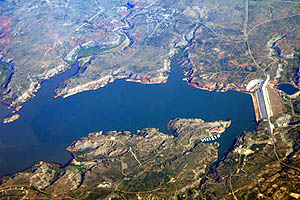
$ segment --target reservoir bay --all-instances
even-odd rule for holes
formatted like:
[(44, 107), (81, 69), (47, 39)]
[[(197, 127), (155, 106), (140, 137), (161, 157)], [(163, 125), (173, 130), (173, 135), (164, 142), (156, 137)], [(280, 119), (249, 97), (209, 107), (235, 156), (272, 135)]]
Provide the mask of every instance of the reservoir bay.
[[(223, 155), (225, 150), (229, 148), (235, 137), (241, 134), (244, 130), (251, 131), (255, 125), (255, 118), (252, 101), (250, 95), (234, 91), (229, 91), (224, 93), (204, 91), (190, 87), (184, 82), (181, 68), (175, 60), (172, 61), (170, 75), (166, 84), (145, 85), (123, 80), (118, 80), (98, 90), (80, 93), (67, 98), (53, 98), (55, 89), (58, 83), (73, 75), (77, 69), (75, 65), (70, 70), (43, 83), (41, 88), (36, 97), (24, 103), (19, 113), (21, 117), (16, 121), (9, 124), (0, 124), (0, 176), (16, 172), (24, 169), (39, 161), (66, 163), (71, 159), (71, 155), (65, 149), (73, 141), (87, 135), (88, 133), (101, 130), (116, 130), (120, 131), (127, 130), (134, 132), (138, 129), (149, 127), (159, 128), (163, 132), (170, 133), (166, 127), (168, 121), (175, 118), (200, 118), (206, 121), (225, 120), (232, 120), (232, 126), (217, 140), (220, 144), (219, 154)], [(1, 121), (8, 112), (3, 105), (0, 109)]]

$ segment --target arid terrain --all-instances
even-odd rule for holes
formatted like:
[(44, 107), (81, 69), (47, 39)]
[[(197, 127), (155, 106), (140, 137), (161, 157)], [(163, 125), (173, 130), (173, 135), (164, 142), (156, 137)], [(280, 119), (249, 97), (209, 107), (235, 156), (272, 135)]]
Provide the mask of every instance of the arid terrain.
[[(2, 178), (0, 188), (0, 198), (14, 198), (15, 196), (32, 199), (45, 198), (56, 198), (60, 199), (67, 198), (85, 199), (106, 198), (140, 198), (144, 199), (155, 198), (169, 198), (174, 196), (174, 192), (178, 193), (185, 191), (198, 185), (207, 171), (207, 167), (218, 159), (218, 143), (215, 142), (211, 143), (201, 142), (201, 140), (213, 134), (221, 134), (230, 126), (230, 122), (223, 121), (209, 122), (205, 122), (200, 119), (176, 119), (169, 122), (169, 129), (174, 132), (176, 136), (163, 133), (156, 129), (152, 128), (148, 128), (138, 131), (134, 134), (127, 131), (123, 132), (111, 131), (104, 134), (102, 131), (91, 133), (86, 137), (74, 142), (66, 149), (74, 155), (74, 159), (65, 167), (49, 163), (41, 162), (26, 170), (15, 175)], [(217, 133), (216, 130), (222, 130)]]
[[(148, 127), (135, 133), (111, 131), (105, 132), (99, 131), (75, 141), (66, 149), (73, 154), (73, 159), (65, 166), (44, 162), (40, 162), (25, 170), (0, 179), (0, 199), (218, 199), (272, 199), (277, 200), (300, 199), (300, 90), (300, 0), (285, 1), (265, 0), (184, 0), (180, 1), (166, 0), (101, 1), (93, 0), (82, 1), (78, 0), (28, 1), (5, 0), (0, 2), (0, 101), (9, 106), (14, 114), (3, 119), (6, 124), (18, 119), (20, 106), (35, 95), (43, 85), (42, 82), (68, 70), (73, 66), (77, 67), (77, 72), (66, 80), (58, 84), (55, 93), (55, 98), (68, 97), (77, 93), (101, 88), (118, 79), (124, 79), (145, 84), (165, 83), (168, 79), (172, 59), (178, 59), (184, 74), (184, 81), (192, 87), (204, 90), (224, 92), (234, 90), (251, 94), (257, 123), (255, 130), (242, 133), (222, 157), (218, 157), (218, 144), (215, 140), (230, 126), (231, 121), (204, 122), (200, 119), (188, 119), (178, 118), (170, 121), (167, 125), (173, 134), (166, 134), (157, 129)], [(277, 88), (283, 84), (288, 84), (296, 90), (292, 95)]]

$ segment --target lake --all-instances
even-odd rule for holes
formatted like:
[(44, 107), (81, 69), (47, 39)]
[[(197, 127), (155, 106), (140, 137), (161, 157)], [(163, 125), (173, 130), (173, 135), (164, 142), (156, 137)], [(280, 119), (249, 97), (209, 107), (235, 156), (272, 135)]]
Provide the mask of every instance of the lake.
[(281, 84), (277, 86), (278, 89), (283, 91), (284, 92), (289, 95), (292, 95), (299, 91), (299, 89), (295, 87), (291, 84)]
[[(88, 133), (101, 130), (125, 130), (134, 131), (148, 127), (154, 127), (169, 133), (166, 127), (168, 121), (177, 117), (186, 118), (200, 118), (206, 121), (223, 120), (232, 120), (232, 126), (216, 141), (220, 142), (220, 156), (231, 145), (235, 137), (239, 135), (245, 130), (252, 131), (255, 124), (255, 118), (251, 96), (247, 94), (231, 91), (221, 93), (204, 91), (190, 87), (182, 80), (183, 76), (181, 69), (177, 62), (173, 61), (169, 78), (166, 84), (147, 85), (119, 80), (95, 91), (89, 91), (77, 94), (71, 97), (54, 99), (54, 90), (58, 83), (75, 73), (77, 69), (76, 66), (64, 73), (44, 82), (36, 97), (26, 102), (20, 112), (20, 119), (9, 124), (0, 124), (0, 176), (22, 170), (41, 160), (50, 162), (67, 163), (72, 156), (65, 149), (73, 141), (87, 135)], [(2, 119), (8, 111), (2, 105), (0, 112)]]

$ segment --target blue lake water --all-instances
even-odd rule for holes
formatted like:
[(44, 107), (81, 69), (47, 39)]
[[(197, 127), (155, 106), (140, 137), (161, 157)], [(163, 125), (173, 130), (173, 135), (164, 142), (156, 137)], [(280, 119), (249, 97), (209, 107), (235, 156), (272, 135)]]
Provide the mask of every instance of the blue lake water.
[(283, 91), (289, 95), (292, 95), (299, 91), (299, 89), (295, 87), (291, 84), (281, 84), (277, 86), (278, 89)]
[[(252, 102), (250, 95), (232, 91), (221, 93), (204, 91), (190, 87), (182, 80), (183, 76), (180, 67), (177, 62), (173, 61), (169, 79), (166, 84), (147, 85), (119, 80), (103, 88), (74, 95), (65, 99), (61, 98), (56, 99), (52, 98), (55, 88), (59, 82), (70, 76), (77, 70), (75, 66), (67, 72), (43, 83), (41, 88), (36, 97), (26, 102), (20, 112), (21, 118), (13, 123), (0, 125), (0, 176), (22, 170), (40, 160), (52, 162), (66, 163), (72, 156), (64, 149), (75, 140), (86, 135), (90, 132), (102, 130), (128, 130), (133, 131), (147, 127), (155, 127), (167, 133), (166, 123), (170, 120), (178, 117), (187, 118), (201, 118), (207, 121), (232, 119), (232, 125), (218, 140), (221, 145), (219, 149), (221, 155), (231, 145), (235, 137), (241, 134), (245, 130), (253, 130), (255, 117)], [(1, 106), (0, 115), (2, 119), (7, 111)]]

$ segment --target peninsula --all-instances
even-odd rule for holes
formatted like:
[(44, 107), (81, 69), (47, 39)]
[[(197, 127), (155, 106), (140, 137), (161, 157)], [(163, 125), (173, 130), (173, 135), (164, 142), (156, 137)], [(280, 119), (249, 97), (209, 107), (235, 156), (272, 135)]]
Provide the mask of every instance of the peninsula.
[(151, 199), (170, 198), (180, 193), (188, 190), (200, 184), (210, 165), (218, 159), (218, 142), (205, 143), (201, 142), (202, 138), (206, 138), (216, 133), (216, 129), (224, 131), (230, 126), (230, 121), (205, 122), (200, 119), (175, 119), (168, 123), (169, 128), (177, 135), (165, 134), (154, 128), (146, 128), (135, 133), (111, 131), (106, 132), (105, 134), (101, 131), (91, 133), (87, 136), (73, 142), (67, 149), (74, 157), (68, 165), (63, 167), (55, 164), (40, 162), (30, 168), (11, 176), (3, 177), (0, 181), (0, 199), (12, 197), (35, 199), (38, 198), (69, 198), (74, 197), (82, 199), (94, 198), (98, 198), (102, 199), (106, 198)]

